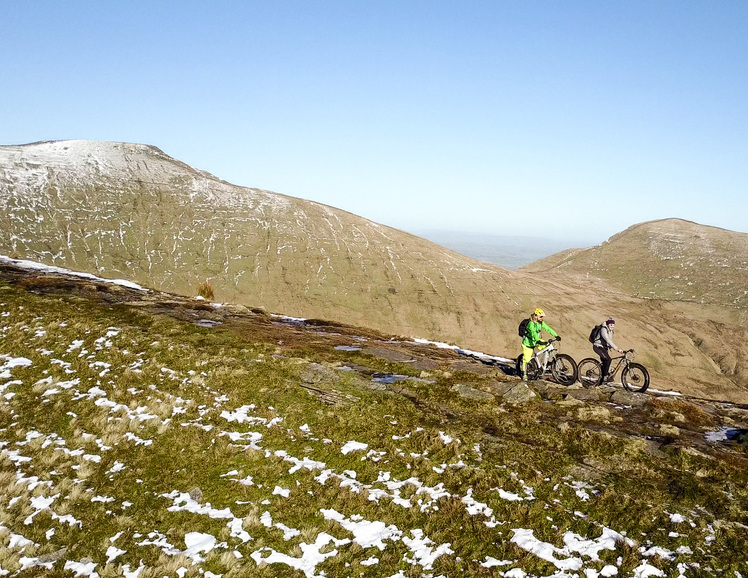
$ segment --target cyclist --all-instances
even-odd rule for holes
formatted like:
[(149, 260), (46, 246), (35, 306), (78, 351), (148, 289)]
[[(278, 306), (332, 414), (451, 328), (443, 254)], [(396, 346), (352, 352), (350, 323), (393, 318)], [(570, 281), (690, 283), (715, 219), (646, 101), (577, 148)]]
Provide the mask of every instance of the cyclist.
[(561, 339), (555, 331), (544, 322), (544, 310), (537, 308), (531, 313), (530, 320), (527, 325), (524, 336), (522, 340), (522, 350), (523, 354), (521, 368), (523, 381), (527, 381), (526, 367), (533, 354), (536, 347), (541, 347), (546, 345), (547, 341), (541, 340), (541, 332), (545, 331), (557, 340)]
[(618, 347), (612, 340), (615, 324), (614, 318), (609, 318), (601, 325), (593, 343), (593, 350), (600, 358), (602, 369), (603, 382), (611, 382), (613, 377), (608, 375), (610, 367), (612, 362), (609, 350), (613, 349), (622, 354), (623, 350)]

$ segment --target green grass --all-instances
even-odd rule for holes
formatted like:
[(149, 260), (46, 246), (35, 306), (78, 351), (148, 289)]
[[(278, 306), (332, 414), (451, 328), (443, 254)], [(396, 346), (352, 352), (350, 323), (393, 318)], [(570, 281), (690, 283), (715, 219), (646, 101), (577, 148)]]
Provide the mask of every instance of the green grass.
[[(333, 368), (351, 362), (376, 371), (418, 376), (412, 367), (362, 353), (336, 351), (312, 336), (307, 344), (284, 351), (274, 340), (252, 339), (252, 332), (223, 326), (210, 331), (165, 315), (153, 315), (122, 306), (100, 306), (83, 298), (32, 294), (7, 285), (0, 290), (0, 354), (31, 359), (31, 366), (12, 369), (12, 399), (0, 398), (0, 441), (7, 442), (0, 463), (0, 567), (16, 573), (22, 556), (37, 557), (67, 547), (66, 560), (93, 560), (100, 575), (121, 575), (124, 563), (135, 569), (142, 561), (151, 576), (172, 575), (181, 565), (197, 576), (197, 568), (228, 576), (303, 576), (285, 565), (257, 566), (249, 554), (267, 548), (297, 556), (324, 531), (338, 539), (353, 537), (339, 523), (325, 519), (322, 509), (394, 526), (407, 538), (418, 528), (437, 545), (448, 543), (454, 554), (437, 557), (429, 570), (403, 561), (414, 556), (401, 540), (387, 542), (383, 551), (350, 543), (337, 546), (338, 554), (315, 567), (329, 576), (452, 575), (490, 576), (494, 570), (479, 565), (488, 555), (541, 577), (554, 573), (556, 567), (512, 543), (513, 528), (531, 528), (536, 538), (561, 548), (566, 531), (594, 540), (605, 526), (624, 533), (640, 546), (690, 547), (694, 554), (669, 560), (642, 557), (639, 548), (620, 544), (615, 551), (600, 551), (601, 562), (587, 562), (586, 569), (618, 564), (619, 575), (627, 575), (644, 561), (671, 573), (679, 561), (722, 570), (737, 569), (745, 560), (747, 502), (746, 452), (695, 454), (679, 448), (651, 453), (642, 437), (621, 431), (595, 431), (565, 406), (539, 401), (516, 407), (464, 400), (450, 389), (457, 382), (484, 389), (494, 377), (442, 369), (431, 371), (431, 382), (402, 381), (417, 398), (363, 388), (360, 375)], [(683, 415), (692, 427), (712, 428), (715, 417), (688, 403), (656, 401), (636, 411), (649, 421), (679, 425)], [(223, 519), (187, 511), (168, 511), (177, 504), (165, 494), (198, 490), (214, 511), (229, 509), (253, 539), (242, 543)], [(354, 402), (331, 406), (299, 387), (312, 362), (325, 364), (339, 377), (316, 385), (355, 397)], [(186, 532), (204, 532), (227, 544), (210, 552), (200, 564), (143, 542), (164, 540), (183, 551)], [(221, 414), (254, 404), (249, 414), (265, 422), (253, 424), (230, 422)], [(285, 456), (321, 462), (330, 473), (322, 484), (319, 470), (297, 469)], [(233, 432), (261, 432), (258, 450), (224, 435)], [(470, 515), (463, 500), (469, 494), (492, 510), (492, 515)], [(56, 495), (51, 508), (33, 515), (32, 498)], [(263, 524), (265, 511), (277, 522), (301, 532), (286, 540), (280, 527)], [(10, 531), (35, 542), (23, 550), (8, 547)], [(386, 489), (382, 474), (402, 484), (375, 501), (373, 490)], [(340, 450), (347, 441), (365, 442), (369, 448), (344, 455)], [(50, 482), (55, 488), (19, 482), (18, 472)], [(690, 521), (677, 525), (678, 537), (670, 536), (672, 513), (680, 513)], [(107, 565), (105, 552), (112, 544), (127, 552)], [(510, 501), (499, 496), (499, 489), (527, 498), (530, 487), (533, 500)], [(432, 501), (420, 488), (442, 488), (445, 495)], [(10, 449), (33, 460), (15, 464), (7, 454)], [(380, 559), (377, 567), (360, 564), (373, 555)], [(55, 520), (69, 513), (80, 525)], [(57, 385), (73, 379), (81, 381), (67, 390)], [(273, 493), (275, 486), (289, 490), (288, 498)], [(230, 480), (252, 478), (251, 486)], [(38, 567), (23, 575), (44, 574)], [(84, 344), (70, 351), (76, 339)]]

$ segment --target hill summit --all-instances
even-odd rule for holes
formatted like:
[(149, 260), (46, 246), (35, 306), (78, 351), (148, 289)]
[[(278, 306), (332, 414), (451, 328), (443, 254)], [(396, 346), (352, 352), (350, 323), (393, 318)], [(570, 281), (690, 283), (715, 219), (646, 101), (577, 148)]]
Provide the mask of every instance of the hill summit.
[(597, 277), (633, 295), (648, 299), (679, 300), (733, 307), (748, 311), (748, 234), (735, 232), (678, 219), (664, 219), (635, 225), (615, 235), (603, 244), (589, 249), (568, 251), (534, 262), (522, 270), (534, 272), (545, 272), (556, 269), (566, 275), (589, 276)]

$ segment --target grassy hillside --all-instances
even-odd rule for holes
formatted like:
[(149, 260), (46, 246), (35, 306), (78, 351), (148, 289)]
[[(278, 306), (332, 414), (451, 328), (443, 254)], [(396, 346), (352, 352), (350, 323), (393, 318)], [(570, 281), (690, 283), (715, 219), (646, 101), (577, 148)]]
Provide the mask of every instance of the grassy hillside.
[[(565, 337), (563, 349), (579, 359), (592, 355), (587, 338), (590, 327), (610, 314), (618, 317), (622, 345), (636, 348), (658, 386), (716, 399), (748, 402), (748, 349), (725, 345), (722, 335), (731, 335), (731, 344), (748, 341), (746, 311), (711, 299), (713, 275), (697, 279), (702, 261), (692, 267), (687, 282), (695, 295), (705, 295), (704, 304), (649, 294), (621, 283), (622, 279), (657, 288), (670, 282), (667, 276), (639, 275), (633, 267), (640, 261), (647, 271), (666, 270), (657, 263), (650, 264), (650, 246), (629, 242), (624, 250), (593, 262), (610, 264), (610, 275), (590, 264), (510, 271), (473, 260), (421, 239), (330, 207), (261, 190), (238, 187), (172, 159), (155, 147), (120, 143), (65, 141), (14, 147), (0, 147), (0, 253), (84, 271), (110, 278), (127, 278), (144, 285), (189, 296), (197, 293), (198, 284), (209, 282), (217, 300), (305, 318), (323, 318), (397, 334), (459, 344), (463, 347), (509, 357), (518, 354), (517, 323), (537, 306), (545, 308), (549, 323)], [(742, 279), (738, 264), (720, 268), (734, 302)], [(739, 248), (714, 243), (715, 255), (729, 263), (742, 258)]]
[(160, 289), (194, 296), (199, 283), (210, 281), (217, 299), (305, 317), (325, 317), (387, 330), (395, 326), (400, 333), (453, 339), (468, 337), (489, 342), (495, 332), (495, 323), (506, 317), (516, 318), (522, 311), (503, 288), (513, 277), (509, 271), (469, 259), (423, 239), (320, 204), (260, 190), (237, 187), (180, 163), (152, 146), (70, 141), (0, 149), (0, 252), (114, 278), (123, 277)]
[[(748, 422), (746, 408), (663, 397), (596, 392), (536, 382), (528, 389), (512, 376), (447, 350), (396, 339), (351, 326), (278, 317), (240, 307), (218, 307), (202, 301), (59, 275), (31, 273), (3, 265), (0, 276), (0, 575), (179, 576), (669, 576), (737, 575), (747, 567), (748, 461), (744, 437)], [(519, 405), (507, 402), (507, 390), (521, 388), (529, 393)]]
[[(635, 339), (639, 351), (646, 352), (648, 366), (663, 369), (678, 381), (690, 374), (700, 385), (694, 384), (690, 390), (709, 397), (718, 378), (711, 377), (708, 366), (695, 367), (708, 359), (712, 375), (728, 377), (739, 388), (745, 388), (748, 382), (748, 316), (748, 235), (671, 218), (633, 226), (598, 246), (582, 250), (569, 250), (528, 265), (522, 271), (554, 280), (579, 290), (602, 294), (612, 291), (642, 299), (632, 306), (611, 307), (608, 311), (617, 318), (622, 340)], [(686, 338), (696, 351), (668, 334), (672, 330)]]
[(677, 219), (668, 219), (635, 225), (612, 237), (601, 245), (587, 249), (563, 252), (526, 266), (524, 271), (541, 272), (554, 269), (567, 274), (599, 278), (636, 296), (649, 299), (675, 300), (734, 307), (745, 315), (748, 310), (748, 235)]

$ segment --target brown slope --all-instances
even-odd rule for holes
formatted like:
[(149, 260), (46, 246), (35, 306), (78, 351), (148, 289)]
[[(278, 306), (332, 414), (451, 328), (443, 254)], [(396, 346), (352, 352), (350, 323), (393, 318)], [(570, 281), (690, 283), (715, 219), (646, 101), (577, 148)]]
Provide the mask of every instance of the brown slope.
[[(579, 289), (593, 289), (602, 295), (616, 293), (632, 298), (634, 306), (614, 306), (606, 313), (617, 316), (619, 333), (634, 337), (649, 366), (657, 368), (679, 389), (687, 380), (698, 394), (709, 397), (724, 388), (717, 384), (723, 380), (743, 390), (748, 384), (748, 267), (748, 235), (677, 219), (669, 219), (635, 225), (596, 247), (566, 251), (526, 266), (521, 271), (542, 276)], [(675, 339), (676, 334), (687, 339)]]
[[(639, 299), (619, 286), (579, 283), (577, 277), (527, 270), (515, 272), (469, 259), (425, 240), (324, 205), (256, 189), (234, 186), (175, 160), (154, 147), (133, 144), (69, 141), (16, 147), (0, 147), (0, 252), (115, 278), (126, 278), (157, 289), (194, 296), (197, 284), (209, 278), (218, 299), (300, 317), (329, 319), (401, 335), (449, 342), (493, 354), (512, 356), (518, 352), (517, 322), (533, 307), (544, 306), (551, 324), (564, 336), (563, 348), (579, 359), (590, 354), (586, 337), (591, 325), (610, 312), (625, 313), (628, 323), (619, 323), (627, 345), (642, 350), (641, 360), (653, 370), (654, 384), (699, 394), (741, 400), (746, 382), (735, 382), (744, 361), (725, 358), (721, 350), (695, 340), (686, 322), (661, 328), (659, 338), (652, 339), (652, 319), (661, 314), (698, 320), (702, 310), (670, 312), (671, 303)], [(724, 322), (717, 313), (708, 315), (703, 323)]]
[(428, 241), (325, 205), (260, 190), (234, 186), (173, 159), (156, 148), (137, 144), (68, 141), (0, 148), (0, 252), (115, 278), (122, 277), (163, 290), (193, 295), (199, 282), (210, 280), (218, 300), (240, 303), (300, 317), (323, 317), (409, 335), (451, 341), (502, 351), (506, 346), (503, 336), (514, 334), (513, 326), (524, 308), (504, 288), (522, 276), (496, 266), (479, 263)]
[(522, 269), (528, 272), (562, 271), (566, 274), (600, 278), (632, 295), (644, 298), (685, 301), (733, 307), (748, 311), (748, 234), (735, 232), (678, 219), (668, 219), (642, 223), (629, 228), (600, 245), (589, 249), (566, 251), (531, 264)]

